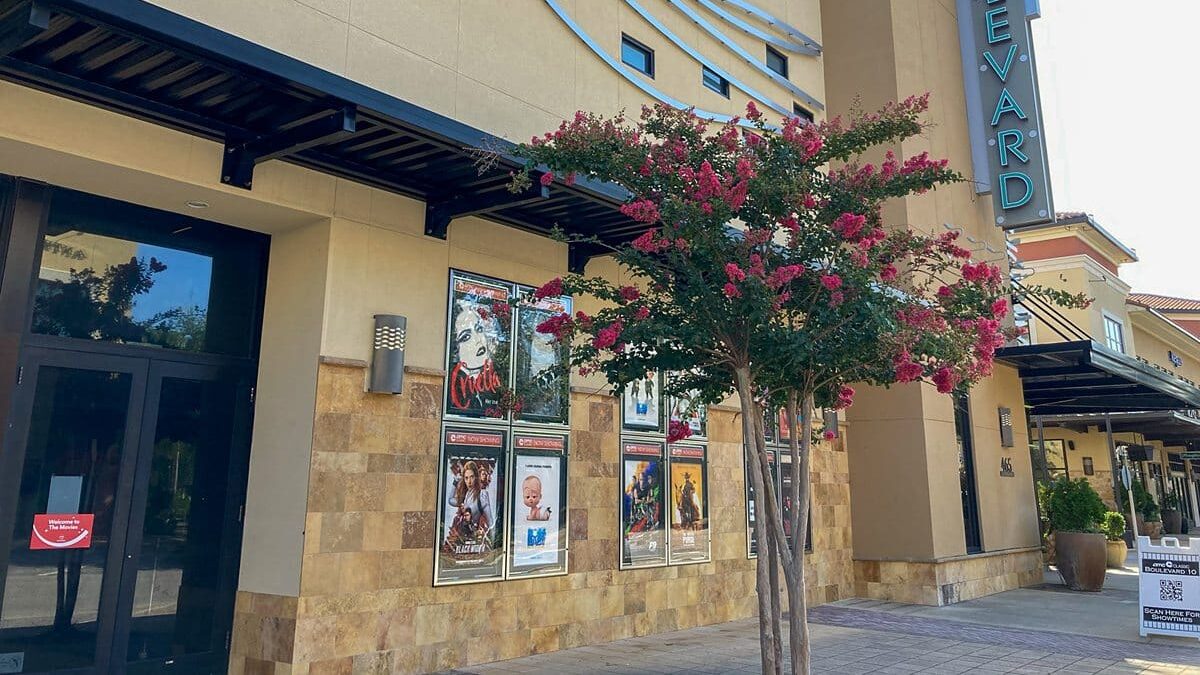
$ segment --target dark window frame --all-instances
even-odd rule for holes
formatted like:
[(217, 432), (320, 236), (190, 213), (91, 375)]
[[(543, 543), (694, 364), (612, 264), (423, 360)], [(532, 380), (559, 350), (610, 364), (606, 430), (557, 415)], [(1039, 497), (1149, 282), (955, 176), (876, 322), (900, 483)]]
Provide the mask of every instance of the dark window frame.
[[(702, 65), (702, 84), (705, 88), (726, 98), (730, 98), (730, 82), (708, 66)], [(716, 79), (716, 83), (710, 83), (710, 76)]]
[[(654, 50), (643, 43), (633, 38), (627, 34), (622, 33), (621, 38), (621, 62), (626, 65), (644, 74), (653, 79), (655, 76), (655, 54)], [(646, 67), (644, 68), (634, 63), (630, 63), (625, 57), (625, 51), (626, 45), (635, 51), (643, 53), (646, 61)]]
[[(766, 55), (764, 63), (768, 69), (786, 79), (789, 77), (789, 64), (788, 57), (767, 44), (766, 49)], [(777, 59), (781, 67), (777, 69), (772, 64), (772, 58)]]
[(793, 106), (793, 115), (801, 118), (810, 124), (815, 123), (815, 117), (813, 113), (794, 101)]

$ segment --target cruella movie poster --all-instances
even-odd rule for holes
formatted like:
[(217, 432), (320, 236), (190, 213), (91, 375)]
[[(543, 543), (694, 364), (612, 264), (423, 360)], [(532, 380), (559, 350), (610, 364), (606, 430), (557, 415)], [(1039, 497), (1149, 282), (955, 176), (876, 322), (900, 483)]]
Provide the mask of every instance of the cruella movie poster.
[(495, 280), (469, 275), (456, 271), (452, 273), (448, 323), (446, 412), (450, 414), (473, 417), (502, 417), (499, 407), (501, 394), (508, 385), (512, 323), (512, 308), (510, 304), (510, 285)]

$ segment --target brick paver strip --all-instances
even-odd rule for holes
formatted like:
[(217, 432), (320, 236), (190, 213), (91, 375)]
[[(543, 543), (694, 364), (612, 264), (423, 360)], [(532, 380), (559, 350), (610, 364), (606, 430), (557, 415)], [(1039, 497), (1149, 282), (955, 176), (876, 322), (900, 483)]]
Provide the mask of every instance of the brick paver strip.
[(810, 622), (826, 625), (926, 636), (966, 642), (970, 642), (1104, 659), (1136, 659), (1186, 665), (1200, 665), (1200, 649), (1182, 646), (1151, 644), (1046, 631), (1034, 631), (977, 624), (841, 607), (819, 606), (809, 610)]

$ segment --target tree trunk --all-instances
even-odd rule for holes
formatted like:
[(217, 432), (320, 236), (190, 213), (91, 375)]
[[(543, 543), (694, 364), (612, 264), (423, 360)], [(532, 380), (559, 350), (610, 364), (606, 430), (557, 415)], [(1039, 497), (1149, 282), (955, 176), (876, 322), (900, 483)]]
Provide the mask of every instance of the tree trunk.
[(776, 567), (773, 562), (779, 552), (772, 539), (762, 507), (768, 495), (758, 459), (758, 444), (754, 442), (758, 426), (754, 422), (755, 416), (759, 414), (752, 395), (752, 386), (748, 370), (740, 368), (737, 372), (738, 388), (743, 420), (743, 434), (747, 444), (748, 455), (746, 459), (749, 477), (754, 489), (756, 500), (755, 535), (758, 545), (758, 554), (756, 568), (756, 589), (758, 600), (761, 668), (764, 675), (774, 675), (782, 672), (780, 624), (778, 620), (778, 584)]
[(800, 402), (795, 391), (789, 393), (786, 409), (789, 425), (793, 432), (789, 440), (789, 449), (793, 470), (792, 482), (788, 495), (793, 505), (790, 516), (790, 527), (793, 534), (793, 547), (788, 565), (784, 569), (789, 601), (789, 646), (792, 673), (807, 675), (810, 671), (810, 644), (807, 611), (804, 553), (808, 534), (808, 516), (810, 508), (810, 484), (812, 417), (814, 398), (812, 392), (805, 392)]

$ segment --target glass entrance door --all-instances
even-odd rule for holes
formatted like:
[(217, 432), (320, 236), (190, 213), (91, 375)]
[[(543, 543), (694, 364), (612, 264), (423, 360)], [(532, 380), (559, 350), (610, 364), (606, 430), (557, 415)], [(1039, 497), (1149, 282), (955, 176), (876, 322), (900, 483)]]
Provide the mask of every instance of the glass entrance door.
[(226, 367), (50, 349), (29, 349), (22, 363), (22, 374), (0, 480), (0, 570), (0, 672), (214, 672), (224, 667), (234, 591), (244, 467), (249, 405), (247, 379)]

